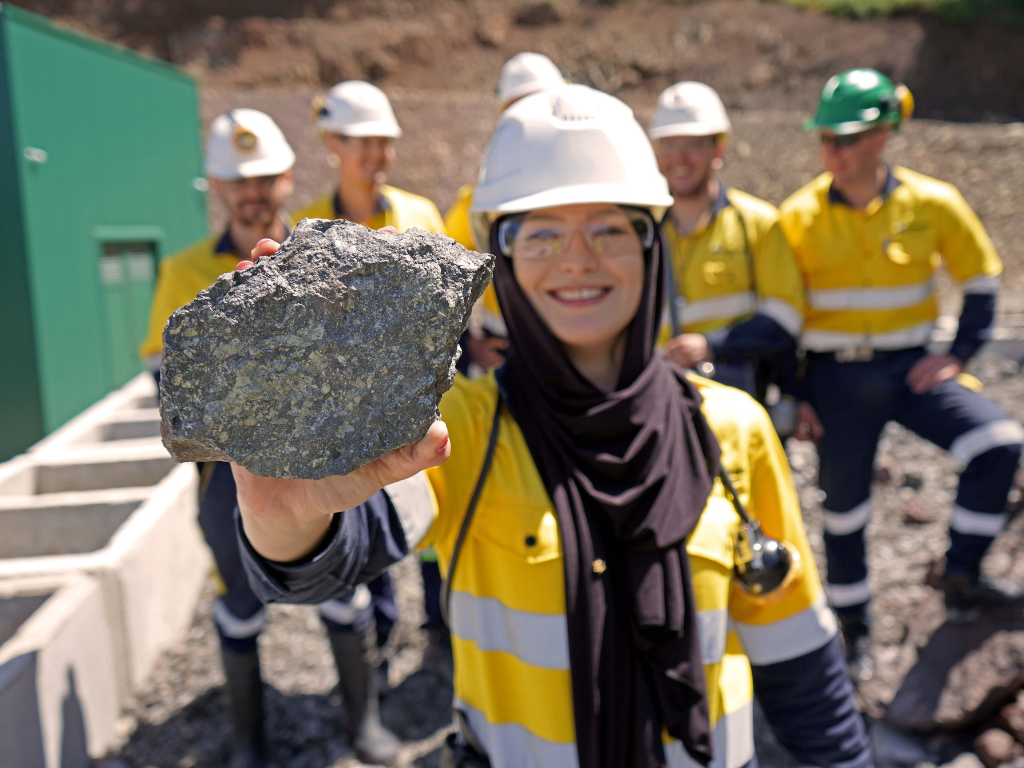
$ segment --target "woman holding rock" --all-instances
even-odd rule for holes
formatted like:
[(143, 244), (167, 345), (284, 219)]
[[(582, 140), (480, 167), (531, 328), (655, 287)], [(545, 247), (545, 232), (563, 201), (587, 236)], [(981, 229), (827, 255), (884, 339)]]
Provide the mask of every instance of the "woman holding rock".
[[(235, 465), (239, 492), (242, 550), (255, 591), (268, 601), (315, 602), (343, 593), (417, 546), (434, 545), (450, 581), (447, 602), (454, 646), (456, 711), (461, 735), (447, 746), (446, 764), (505, 767), (753, 766), (752, 698), (755, 691), (779, 738), (803, 764), (867, 768), (872, 762), (836, 634), (809, 551), (784, 453), (765, 412), (744, 393), (686, 375), (654, 350), (664, 298), (662, 234), (657, 223), (672, 201), (649, 142), (626, 105), (581, 85), (558, 92), (527, 97), (504, 113), (487, 155), (474, 200), (474, 225), (496, 255), (495, 286), (512, 342), (507, 363), (496, 372), (471, 382), (460, 377), (441, 401), (442, 417), (422, 440), (345, 476), (313, 481), (260, 478)], [(790, 567), (768, 577), (749, 551), (757, 532), (743, 522), (749, 514), (767, 535), (786, 542)], [(264, 241), (253, 254), (272, 254), (277, 244)]]

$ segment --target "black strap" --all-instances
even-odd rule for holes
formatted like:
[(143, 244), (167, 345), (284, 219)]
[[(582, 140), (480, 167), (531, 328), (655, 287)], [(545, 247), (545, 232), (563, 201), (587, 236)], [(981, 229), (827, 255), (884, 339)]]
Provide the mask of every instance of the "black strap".
[(719, 476), (722, 481), (724, 486), (731, 498), (732, 503), (742, 521), (747, 524), (750, 524), (751, 520), (732, 482), (727, 470), (722, 465), (719, 472)]
[(445, 623), (450, 627), (449, 612), (450, 592), (458, 559), (487, 476), (491, 466), (497, 441), (502, 402), (501, 394), (499, 389), (493, 418), (490, 436), (480, 473), (471, 497), (458, 534), (449, 564), (447, 576), (442, 585), (440, 606)]

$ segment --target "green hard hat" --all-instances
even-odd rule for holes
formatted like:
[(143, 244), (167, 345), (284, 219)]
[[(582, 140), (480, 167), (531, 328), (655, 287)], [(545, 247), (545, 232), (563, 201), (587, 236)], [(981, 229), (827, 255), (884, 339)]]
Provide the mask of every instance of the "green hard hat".
[(913, 99), (905, 85), (895, 86), (889, 78), (874, 69), (861, 68), (847, 71), (830, 78), (822, 91), (814, 117), (804, 123), (805, 130), (826, 129), (838, 135), (845, 135), (861, 132), (881, 124), (886, 124), (898, 129), (903, 120), (909, 119), (913, 109)]

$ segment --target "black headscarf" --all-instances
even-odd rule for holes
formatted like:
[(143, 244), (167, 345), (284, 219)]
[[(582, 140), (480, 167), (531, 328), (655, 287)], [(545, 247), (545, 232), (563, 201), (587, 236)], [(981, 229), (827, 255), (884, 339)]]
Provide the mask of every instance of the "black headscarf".
[(701, 394), (655, 347), (664, 292), (664, 241), (659, 237), (645, 254), (645, 282), (638, 312), (630, 327), (622, 370), (615, 392), (602, 392), (576, 371), (558, 342), (537, 315), (515, 280), (511, 261), (499, 252), (496, 226), (491, 229), (491, 252), (497, 254), (494, 283), (511, 342), (507, 360), (497, 374), (511, 411), (515, 415), (555, 508), (563, 543), (569, 647), (578, 755), (581, 768), (645, 768), (664, 765), (660, 726), (682, 742), (693, 759), (707, 765), (712, 750), (696, 608), (685, 539), (695, 529), (718, 469), (719, 447), (700, 412)]

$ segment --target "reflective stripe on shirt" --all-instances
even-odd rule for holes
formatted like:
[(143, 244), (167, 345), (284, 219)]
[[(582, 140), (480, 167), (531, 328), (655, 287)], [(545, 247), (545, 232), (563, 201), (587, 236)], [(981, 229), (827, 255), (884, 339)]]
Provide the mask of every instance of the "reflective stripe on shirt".
[(453, 591), (451, 593), (451, 631), (458, 638), (472, 642), (482, 651), (498, 651), (511, 654), (527, 664), (548, 669), (569, 670), (568, 632), (565, 614), (548, 614), (511, 609), (494, 598), (478, 597), (463, 591)]
[(692, 301), (687, 301), (681, 297), (676, 298), (682, 325), (688, 325), (708, 321), (725, 319), (729, 320), (753, 313), (757, 310), (757, 298), (753, 291), (744, 291), (711, 298)]
[[(535, 735), (519, 723), (490, 723), (482, 712), (457, 698), (452, 706), (464, 714), (475, 740), (488, 755), (492, 768), (574, 768), (579, 765), (575, 742), (554, 742)], [(536, 691), (537, 695), (543, 695), (543, 691)]]
[[(565, 614), (549, 614), (517, 610), (507, 607), (495, 598), (475, 596), (467, 592), (452, 590), (451, 595), (451, 630), (457, 638), (474, 643), (481, 651), (495, 651), (507, 653), (530, 665), (548, 669), (569, 670), (569, 659), (567, 624)], [(724, 609), (698, 611), (703, 664), (718, 664), (725, 654), (728, 631), (728, 611)]]
[(825, 595), (821, 594), (810, 607), (794, 615), (769, 624), (757, 625), (738, 622), (733, 622), (733, 627), (739, 636), (752, 665), (767, 665), (798, 658), (823, 646), (830, 641), (837, 631), (836, 619), (828, 607)]
[(907, 349), (924, 345), (929, 341), (934, 325), (934, 321), (927, 321), (916, 325), (894, 331), (872, 334), (822, 330), (804, 330), (799, 341), (803, 348), (810, 351), (833, 351), (856, 346), (866, 346), (878, 350), (892, 350)]
[(808, 305), (815, 310), (834, 311), (892, 310), (915, 306), (927, 300), (932, 295), (932, 282), (929, 280), (922, 283), (898, 286), (862, 288), (812, 289), (807, 290)]
[(773, 320), (794, 337), (798, 336), (803, 326), (803, 317), (800, 312), (785, 300), (770, 297), (762, 300), (759, 307), (759, 313), (765, 315)]

